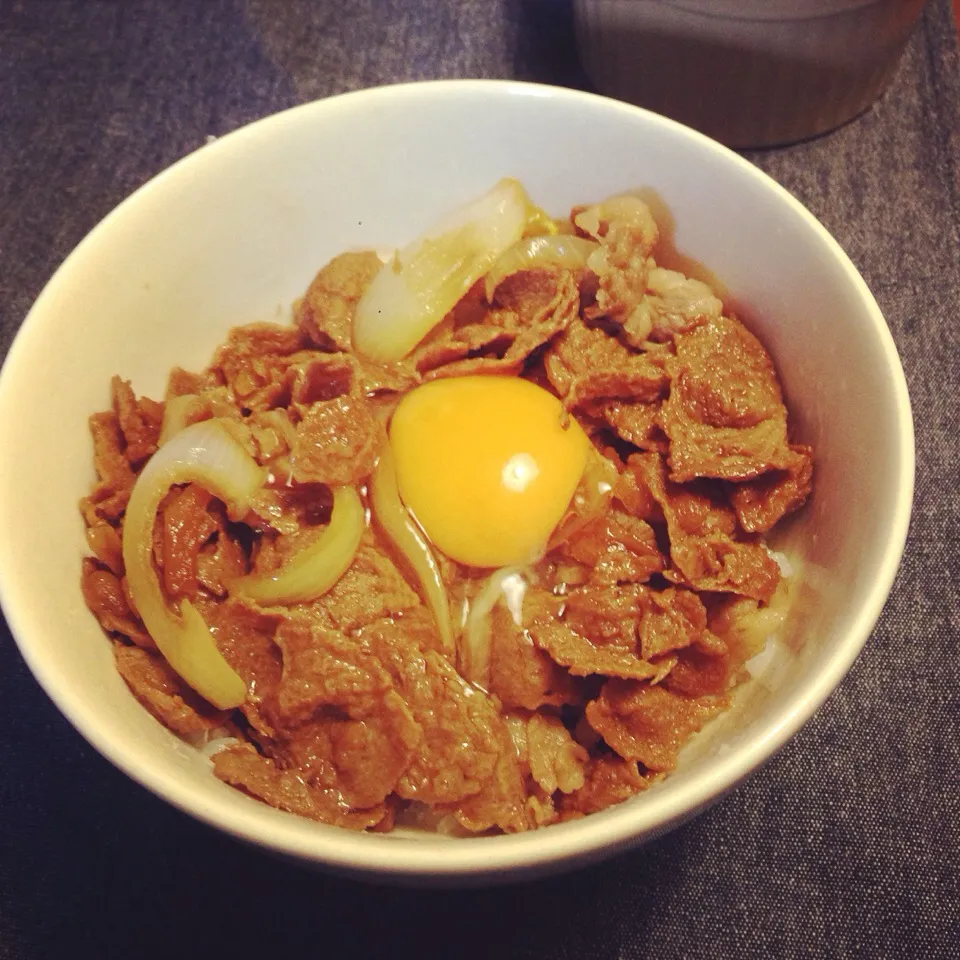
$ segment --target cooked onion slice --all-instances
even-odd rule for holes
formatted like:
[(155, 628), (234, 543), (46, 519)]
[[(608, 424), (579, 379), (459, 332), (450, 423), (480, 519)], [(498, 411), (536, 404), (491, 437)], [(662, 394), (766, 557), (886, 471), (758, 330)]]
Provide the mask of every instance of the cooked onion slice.
[(189, 601), (184, 599), (177, 613), (168, 606), (152, 562), (154, 524), (159, 505), (173, 484), (196, 482), (225, 502), (232, 517), (239, 517), (246, 511), (248, 503), (262, 485), (263, 471), (217, 419), (189, 425), (170, 438), (153, 456), (137, 478), (126, 510), (123, 532), (123, 555), (130, 592), (140, 617), (169, 665), (199, 694), (220, 710), (238, 707), (247, 696), (244, 683), (219, 652), (205, 621)]
[(452, 626), (447, 595), (437, 562), (425, 538), (400, 499), (391, 450), (388, 443), (383, 444), (377, 466), (370, 479), (370, 498), (374, 516), (387, 535), (406, 559), (420, 582), (428, 605), (433, 613), (444, 648), (452, 654), (454, 650)]
[(501, 597), (505, 599), (514, 621), (519, 627), (522, 623), (522, 603), (526, 585), (518, 567), (504, 567), (493, 573), (472, 601), (458, 648), (458, 666), (462, 675), (468, 680), (487, 690), (490, 681), (491, 645), (491, 627), (490, 614)]
[(333, 489), (333, 507), (329, 524), (313, 543), (298, 552), (276, 571), (251, 574), (234, 581), (230, 586), (231, 593), (249, 598), (264, 604), (289, 604), (310, 601), (327, 592), (340, 578), (353, 562), (365, 528), (365, 512), (359, 496), (352, 487), (343, 486)]
[(586, 267), (589, 255), (600, 247), (596, 242), (572, 235), (555, 234), (526, 237), (506, 250), (492, 266), (485, 279), (485, 295), (488, 302), (492, 302), (494, 292), (501, 282), (512, 274), (522, 271), (559, 267), (574, 270)]
[(187, 417), (192, 407), (200, 400), (196, 394), (185, 394), (171, 397), (165, 402), (161, 429), (158, 440), (158, 446), (162, 446), (173, 436), (182, 430), (187, 424)]
[(501, 254), (522, 237), (530, 218), (537, 220), (536, 211), (518, 181), (504, 178), (486, 194), (437, 224), (401, 250), (382, 267), (358, 303), (353, 322), (353, 344), (357, 352), (372, 360), (388, 363), (400, 360), (436, 325), (486, 272)]

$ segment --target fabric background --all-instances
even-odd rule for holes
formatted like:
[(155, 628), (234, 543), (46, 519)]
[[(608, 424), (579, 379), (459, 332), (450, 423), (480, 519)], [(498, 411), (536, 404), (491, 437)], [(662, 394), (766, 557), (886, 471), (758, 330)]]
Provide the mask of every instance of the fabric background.
[[(946, 0), (932, 0), (890, 90), (865, 116), (830, 136), (793, 148), (749, 154), (751, 159), (787, 187), (826, 224), (861, 269), (886, 315), (905, 365), (916, 418), (919, 468), (915, 511), (906, 557), (884, 615), (867, 647), (836, 693), (785, 749), (738, 790), (698, 819), (642, 849), (574, 875), (488, 891), (387, 890), (301, 870), (230, 840), (176, 812), (118, 773), (75, 733), (32, 680), (5, 628), (0, 639), (0, 960), (72, 957), (238, 957), (270, 955), (544, 958), (960, 957), (960, 605), (956, 594), (960, 503), (957, 391), (960, 386), (960, 66), (953, 20)], [(514, 77), (579, 86), (585, 83), (576, 61), (568, 3), (497, 0), (86, 0), (0, 0), (0, 350), (3, 354), (44, 282), (83, 235), (131, 190), (211, 136), (306, 99), (385, 82), (434, 77)]]

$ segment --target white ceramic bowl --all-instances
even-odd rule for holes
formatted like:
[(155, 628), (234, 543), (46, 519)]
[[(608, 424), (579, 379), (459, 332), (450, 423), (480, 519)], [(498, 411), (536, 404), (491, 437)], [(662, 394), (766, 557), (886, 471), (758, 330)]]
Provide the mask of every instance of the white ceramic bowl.
[[(10, 627), (39, 682), (81, 733), (119, 768), (173, 805), (240, 838), (306, 862), (384, 877), (453, 878), (474, 882), (571, 866), (635, 845), (690, 817), (767, 759), (814, 712), (844, 675), (871, 631), (892, 583), (904, 545), (913, 483), (913, 436), (908, 396), (894, 344), (875, 301), (842, 250), (800, 204), (753, 166), (697, 133), (637, 108), (578, 92), (506, 82), (461, 81), (375, 89), (309, 104), (257, 122), (203, 148), (155, 178), (107, 217), (63, 263), (28, 315), (0, 375), (0, 498), (0, 596)], [(114, 669), (109, 645), (82, 600), (78, 577), (85, 544), (77, 503), (93, 479), (87, 416), (108, 405), (108, 380), (114, 372), (132, 380), (136, 390), (159, 397), (170, 366), (201, 367), (232, 324), (283, 317), (321, 264), (342, 249), (400, 244), (460, 201), (475, 197), (503, 175), (517, 176), (552, 213), (629, 188), (652, 186), (673, 214), (677, 248), (711, 267), (748, 315), (778, 364), (801, 438), (817, 448), (815, 497), (787, 531), (785, 546), (807, 564), (807, 595), (793, 618), (787, 644), (767, 663), (764, 675), (744, 688), (734, 709), (695, 740), (672, 778), (630, 801), (594, 816), (524, 835), (471, 839), (402, 835), (363, 835), (312, 823), (267, 807), (216, 781), (204, 757), (175, 738), (134, 701)]]

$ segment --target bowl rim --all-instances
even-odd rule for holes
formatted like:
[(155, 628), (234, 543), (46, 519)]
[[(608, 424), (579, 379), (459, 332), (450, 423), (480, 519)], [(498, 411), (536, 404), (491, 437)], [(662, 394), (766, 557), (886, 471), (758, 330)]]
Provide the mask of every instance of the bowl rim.
[(11, 374), (62, 273), (75, 257), (110, 231), (113, 220), (195, 164), (218, 161), (221, 155), (241, 148), (248, 138), (267, 134), (276, 126), (307, 118), (322, 123), (325, 115), (398, 99), (413, 105), (421, 98), (456, 97), (468, 92), (492, 97), (519, 96), (561, 99), (584, 108), (620, 113), (687, 138), (698, 152), (706, 151), (725, 164), (733, 164), (779, 198), (815, 233), (840, 265), (870, 317), (872, 332), (882, 349), (896, 405), (899, 455), (896, 510), (886, 521), (888, 533), (881, 563), (852, 628), (823, 669), (809, 677), (790, 701), (773, 707), (769, 725), (714, 761), (708, 770), (685, 777), (666, 796), (655, 790), (645, 795), (643, 805), (621, 804), (578, 820), (551, 826), (547, 831), (477, 838), (411, 838), (374, 834), (359, 834), (285, 814), (254, 801), (242, 808), (223, 809), (210, 794), (130, 754), (114, 734), (114, 725), (89, 713), (83, 695), (34, 649), (24, 609), (8, 591), (1, 569), (13, 554), (0, 549), (0, 604), (21, 654), (39, 684), (77, 731), (119, 770), (178, 809), (215, 828), (279, 854), (360, 875), (388, 878), (484, 878), (540, 872), (594, 860), (648, 840), (685, 820), (729, 790), (771, 757), (825, 701), (851, 666), (875, 626), (895, 578), (905, 546), (913, 496), (915, 461), (913, 422), (906, 381), (891, 332), (867, 285), (843, 250), (812, 213), (778, 183), (739, 155), (695, 130), (639, 107), (583, 91), (512, 80), (434, 80), (379, 86), (312, 101), (265, 116), (192, 151), (150, 179), (109, 212), (68, 255), (45, 285), (13, 340), (0, 374), (0, 411), (5, 405)]

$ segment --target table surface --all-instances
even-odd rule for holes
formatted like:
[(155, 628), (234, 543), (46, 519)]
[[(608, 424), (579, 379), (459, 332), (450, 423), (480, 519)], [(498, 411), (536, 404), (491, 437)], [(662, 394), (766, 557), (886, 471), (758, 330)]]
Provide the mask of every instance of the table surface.
[[(534, 958), (960, 957), (960, 605), (957, 597), (960, 430), (955, 395), (960, 383), (960, 66), (949, 0), (931, 0), (890, 90), (866, 115), (827, 137), (787, 149), (751, 153), (748, 157), (807, 204), (847, 249), (881, 304), (900, 350), (914, 403), (919, 465), (915, 512), (903, 567), (874, 636), (837, 692), (782, 752), (725, 800), (689, 824), (643, 848), (582, 872), (519, 886), (473, 892), (388, 890), (304, 871), (247, 848), (183, 816), (120, 775), (73, 731), (31, 679), (4, 625), (0, 640), (0, 958), (198, 956), (321, 955)], [(453, 0), (0, 0), (0, 356), (55, 266), (102, 216), (143, 181), (206, 140), (278, 109), (340, 91), (400, 80), (469, 76), (516, 77), (581, 87), (568, 2)]]

